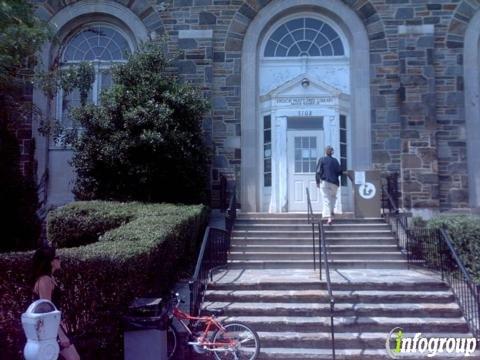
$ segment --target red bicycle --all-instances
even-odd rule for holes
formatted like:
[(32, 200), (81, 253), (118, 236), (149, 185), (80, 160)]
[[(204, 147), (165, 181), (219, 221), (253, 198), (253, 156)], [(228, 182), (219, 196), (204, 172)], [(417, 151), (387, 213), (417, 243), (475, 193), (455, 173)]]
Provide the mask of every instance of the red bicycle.
[(179, 309), (179, 304), (183, 302), (178, 294), (174, 294), (171, 298), (167, 305), (167, 313), (170, 320), (170, 324), (167, 333), (167, 344), (168, 358), (172, 359), (177, 349), (177, 340), (179, 337), (175, 328), (172, 324), (173, 318), (176, 318), (189, 335), (187, 342), (197, 353), (212, 352), (217, 360), (227, 360), (231, 359), (238, 360), (242, 359), (255, 360), (259, 354), (260, 348), (260, 341), (257, 333), (247, 325), (239, 322), (235, 322), (223, 323), (216, 318), (216, 315), (221, 315), (223, 310), (217, 310), (203, 311), (207, 315), (198, 317), (192, 316)]

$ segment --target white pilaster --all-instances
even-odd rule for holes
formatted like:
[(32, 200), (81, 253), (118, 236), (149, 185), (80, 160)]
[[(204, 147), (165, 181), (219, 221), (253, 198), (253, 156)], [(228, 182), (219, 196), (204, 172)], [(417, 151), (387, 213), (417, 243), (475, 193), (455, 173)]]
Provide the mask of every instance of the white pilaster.
[(271, 200), (269, 210), (270, 213), (287, 212), (287, 149), (286, 138), (287, 116), (276, 116), (272, 118), (273, 123), (272, 126), (272, 187)]

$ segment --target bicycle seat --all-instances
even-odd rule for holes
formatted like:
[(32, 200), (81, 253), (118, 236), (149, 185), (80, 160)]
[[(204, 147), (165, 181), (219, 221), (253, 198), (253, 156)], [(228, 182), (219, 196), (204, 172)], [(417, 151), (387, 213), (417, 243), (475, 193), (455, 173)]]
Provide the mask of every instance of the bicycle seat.
[(209, 309), (202, 309), (201, 311), (201, 315), (204, 316), (220, 316), (224, 314), (224, 309), (219, 309), (211, 308)]

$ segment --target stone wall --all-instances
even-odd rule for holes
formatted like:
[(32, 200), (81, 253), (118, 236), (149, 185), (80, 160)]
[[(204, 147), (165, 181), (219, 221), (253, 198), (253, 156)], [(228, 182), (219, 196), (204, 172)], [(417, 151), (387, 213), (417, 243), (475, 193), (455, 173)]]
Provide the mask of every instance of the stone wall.
[[(405, 0), (342, 0), (345, 4), (355, 11), (366, 27), (370, 42), (372, 149), (374, 166), (383, 171), (400, 171), (404, 204), (412, 208), (447, 209), (468, 207), (468, 177), (467, 173), (463, 83), (463, 38), (468, 21), (480, 7), (479, 0), (443, 0), (431, 1)], [(231, 179), (236, 178), (238, 188), (240, 177), (240, 130), (241, 50), (246, 29), (259, 10), (272, 1), (264, 0), (118, 0), (139, 16), (153, 33), (165, 33), (168, 37), (168, 50), (178, 54), (176, 64), (179, 75), (200, 87), (213, 106), (204, 120), (204, 129), (213, 151), (212, 166), (212, 188), (213, 206), (217, 203), (220, 174), (224, 174)], [(47, 19), (70, 1), (50, 0), (44, 2), (42, 12)]]

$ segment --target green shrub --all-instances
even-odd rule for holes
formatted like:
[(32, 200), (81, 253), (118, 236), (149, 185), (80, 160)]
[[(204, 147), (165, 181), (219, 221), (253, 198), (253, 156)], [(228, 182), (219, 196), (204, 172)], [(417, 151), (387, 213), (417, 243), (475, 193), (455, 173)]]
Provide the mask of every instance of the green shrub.
[(47, 223), (47, 238), (55, 247), (71, 247), (89, 244), (97, 241), (100, 235), (127, 222), (132, 218), (133, 214), (132, 208), (139, 205), (130, 203), (114, 203), (95, 201), (90, 202), (78, 202), (61, 208), (48, 214)]
[(413, 216), (411, 222), (412, 220), (412, 226), (416, 228), (422, 228), (426, 227), (427, 223), (426, 219), (425, 221), (421, 216)]
[(435, 228), (440, 228), (445, 226), (449, 233), (456, 251), (464, 263), (468, 271), (480, 282), (480, 217), (476, 216), (458, 215), (441, 215), (428, 221), (428, 227)]
[(77, 174), (74, 192), (79, 200), (101, 199), (114, 200), (135, 200), (152, 202), (179, 201), (186, 203), (194, 203), (205, 202), (207, 189), (209, 152), (203, 141), (202, 121), (207, 105), (200, 92), (188, 84), (183, 84), (168, 73), (169, 60), (165, 56), (160, 46), (148, 44), (130, 56), (128, 62), (114, 67), (112, 73), (114, 85), (102, 94), (102, 101), (98, 106), (90, 105), (72, 110), (72, 116), (82, 128), (82, 134), (73, 144), (74, 153), (72, 161)]
[[(61, 307), (67, 322), (75, 334), (80, 334), (78, 345), (83, 359), (121, 359), (123, 350), (122, 327), (121, 318), (134, 297), (149, 295), (159, 296), (170, 289), (181, 272), (188, 270), (187, 265), (193, 264), (195, 250), (202, 237), (207, 218), (207, 212), (204, 206), (193, 206), (162, 204), (98, 202), (77, 202), (55, 210), (48, 218), (48, 236), (59, 244), (70, 246), (68, 238), (84, 239), (81, 233), (84, 229), (90, 236), (89, 241), (97, 235), (98, 241), (79, 247), (59, 249), (58, 253), (62, 260), (62, 271), (59, 275), (60, 283), (65, 285)], [(28, 278), (31, 265), (32, 252), (24, 253), (9, 253), (0, 256), (0, 291), (2, 298), (0, 305), (0, 348), (8, 354), (7, 358), (17, 358), (25, 342), (19, 319), (31, 300), (32, 279)], [(102, 234), (102, 230), (116, 222), (119, 226), (108, 229)], [(100, 224), (94, 224), (96, 218)]]

